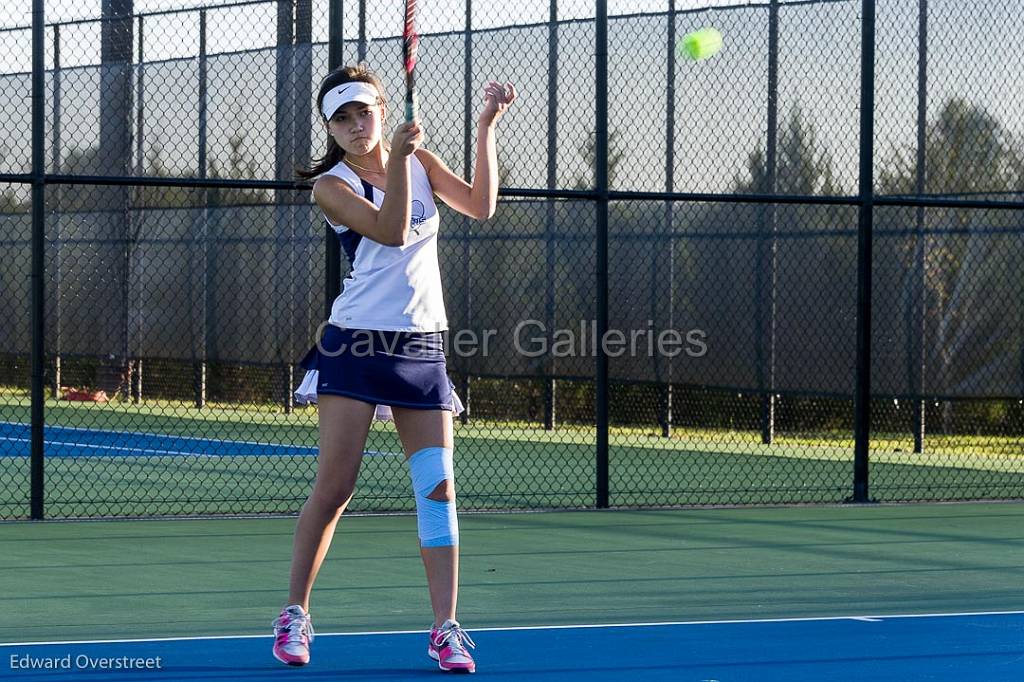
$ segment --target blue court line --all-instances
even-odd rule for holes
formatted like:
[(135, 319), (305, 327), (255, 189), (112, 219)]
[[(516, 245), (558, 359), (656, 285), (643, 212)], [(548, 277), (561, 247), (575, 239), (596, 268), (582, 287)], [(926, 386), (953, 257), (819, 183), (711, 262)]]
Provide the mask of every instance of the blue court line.
[[(198, 438), (182, 436), (99, 430), (69, 427), (45, 426), (44, 431), (46, 457), (99, 457), (150, 456), (317, 456), (317, 447)], [(0, 456), (27, 457), (29, 453), (30, 424), (0, 422)], [(373, 456), (400, 455), (396, 453), (369, 451), (365, 455)]]
[[(481, 630), (471, 634), (476, 643), (477, 678), (563, 682), (670, 680), (677, 682), (818, 682), (837, 680), (905, 681), (930, 680), (1008, 682), (1024, 678), (1024, 613), (962, 615), (908, 616), (616, 626), (591, 626)], [(407, 680), (437, 678), (438, 668), (426, 655), (425, 632), (318, 635), (313, 643), (313, 661), (307, 667), (287, 669), (270, 656), (271, 637), (201, 638), (90, 643), (13, 644), (0, 646), (0, 670), (22, 678), (64, 680), (258, 680), (270, 678), (296, 680)], [(126, 658), (159, 660), (160, 670), (105, 670), (94, 668), (96, 660)], [(70, 670), (23, 669), (23, 664), (49, 660), (69, 661)]]

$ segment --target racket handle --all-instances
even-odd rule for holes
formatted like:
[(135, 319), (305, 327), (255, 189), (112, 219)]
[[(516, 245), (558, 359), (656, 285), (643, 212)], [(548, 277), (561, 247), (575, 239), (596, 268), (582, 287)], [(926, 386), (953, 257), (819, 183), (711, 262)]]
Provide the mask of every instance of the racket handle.
[(418, 116), (418, 105), (415, 92), (407, 94), (405, 109), (405, 118), (406, 122), (411, 122)]

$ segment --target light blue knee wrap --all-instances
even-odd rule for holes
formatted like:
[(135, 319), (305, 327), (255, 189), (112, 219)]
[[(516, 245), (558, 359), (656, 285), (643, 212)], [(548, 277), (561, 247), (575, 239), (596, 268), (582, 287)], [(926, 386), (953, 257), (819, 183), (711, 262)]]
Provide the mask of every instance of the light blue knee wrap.
[(459, 544), (459, 535), (455, 501), (435, 501), (427, 497), (445, 480), (451, 480), (454, 484), (453, 452), (450, 448), (430, 447), (418, 451), (409, 458), (408, 462), (417, 511), (418, 532), (421, 547), (455, 546)]

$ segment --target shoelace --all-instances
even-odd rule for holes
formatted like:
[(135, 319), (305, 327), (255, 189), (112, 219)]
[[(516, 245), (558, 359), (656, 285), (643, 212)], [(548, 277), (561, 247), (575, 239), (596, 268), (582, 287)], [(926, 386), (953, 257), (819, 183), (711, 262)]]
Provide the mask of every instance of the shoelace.
[(466, 643), (471, 648), (475, 648), (475, 644), (467, 632), (459, 626), (456, 626), (443, 631), (438, 647), (446, 644), (452, 649), (454, 653), (468, 655), (465, 648)]
[(283, 621), (286, 616), (279, 616), (273, 623), (276, 632), (287, 629), (289, 642), (296, 641), (302, 634), (306, 634), (310, 643), (314, 638), (314, 632), (311, 620), (307, 615), (296, 616), (295, 614), (290, 614), (288, 624), (284, 626)]

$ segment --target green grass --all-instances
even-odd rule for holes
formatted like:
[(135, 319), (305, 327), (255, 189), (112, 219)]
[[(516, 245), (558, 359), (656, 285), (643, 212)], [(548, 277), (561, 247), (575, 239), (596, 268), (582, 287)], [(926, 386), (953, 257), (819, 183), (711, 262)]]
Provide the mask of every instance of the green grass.
[[(762, 445), (758, 432), (677, 428), (672, 438), (662, 438), (655, 427), (614, 427), (609, 437), (611, 503), (616, 506), (650, 506), (840, 502), (851, 493), (853, 439), (846, 433), (780, 433), (773, 445)], [(169, 515), (235, 513), (293, 513), (300, 507), (316, 472), (313, 457), (135, 456), (115, 457), (52, 458), (45, 463), (48, 517)], [(461, 506), (470, 510), (592, 506), (595, 501), (595, 428), (564, 424), (551, 433), (532, 423), (474, 420), (469, 425), (455, 425)], [(876, 434), (871, 455), (871, 496), (881, 500), (936, 500), (1024, 497), (1024, 441), (1008, 437), (929, 436), (927, 453), (913, 454), (909, 437), (901, 434)], [(315, 447), (317, 440), (316, 411), (305, 407), (286, 415), (279, 406), (210, 405), (202, 410), (172, 401), (148, 401), (139, 407), (119, 400), (104, 405), (47, 401), (46, 410), (49, 425)], [(393, 424), (374, 422), (367, 450), (396, 454), (365, 458), (353, 509), (366, 511), (411, 510), (407, 480)], [(0, 519), (27, 516), (28, 458), (0, 457)], [(28, 423), (30, 405), (24, 393), (0, 392), (0, 421)]]

